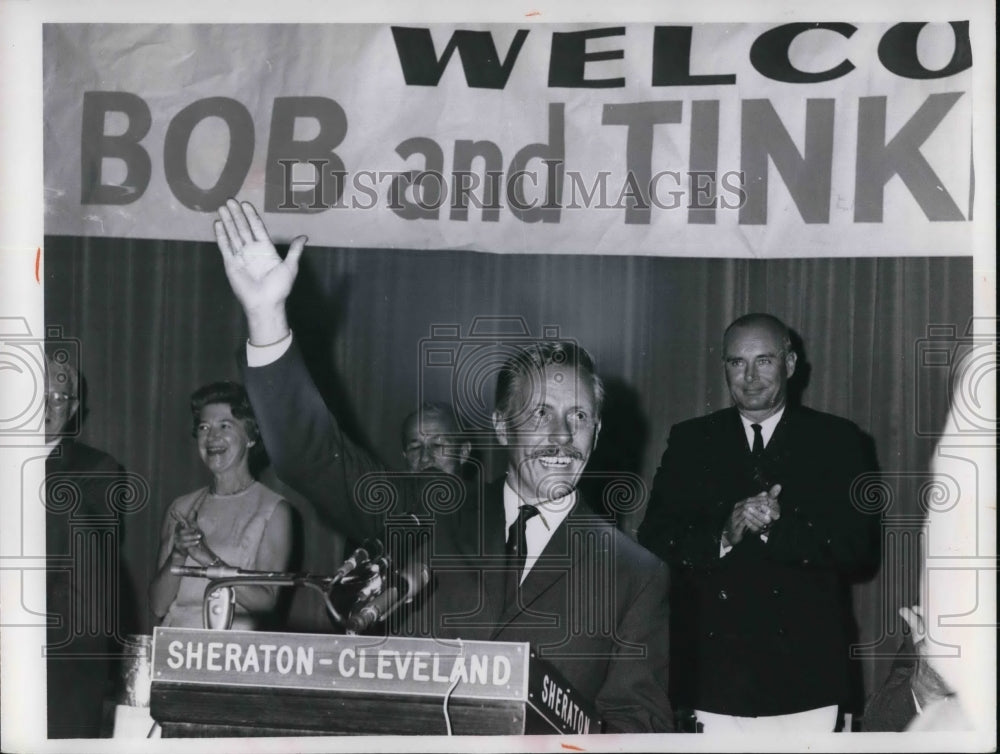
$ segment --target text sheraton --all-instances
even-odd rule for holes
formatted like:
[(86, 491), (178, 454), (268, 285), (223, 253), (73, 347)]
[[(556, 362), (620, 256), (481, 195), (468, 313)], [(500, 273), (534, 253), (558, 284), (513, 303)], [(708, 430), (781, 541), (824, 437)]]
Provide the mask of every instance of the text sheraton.
[(312, 676), (317, 666), (333, 666), (342, 678), (402, 680), (435, 684), (449, 684), (457, 678), (461, 682), (476, 685), (506, 686), (511, 680), (511, 662), (506, 656), (473, 653), (467, 656), (423, 651), (402, 651), (387, 649), (363, 649), (348, 647), (331, 657), (316, 657), (315, 647), (281, 644), (186, 641), (173, 640), (168, 644), (166, 665), (173, 670), (249, 673), (305, 676)]

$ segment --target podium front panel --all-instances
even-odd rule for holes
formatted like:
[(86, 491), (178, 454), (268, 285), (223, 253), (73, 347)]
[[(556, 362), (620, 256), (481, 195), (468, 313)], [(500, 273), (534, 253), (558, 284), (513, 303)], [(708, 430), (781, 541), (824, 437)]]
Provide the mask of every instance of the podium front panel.
[(580, 698), (552, 667), (533, 656), (527, 643), (170, 628), (154, 630), (152, 670), (151, 714), (162, 725), (165, 736), (237, 736), (361, 734), (447, 734), (447, 719), (455, 735), (501, 735), (531, 733), (598, 733), (600, 724), (588, 701)]

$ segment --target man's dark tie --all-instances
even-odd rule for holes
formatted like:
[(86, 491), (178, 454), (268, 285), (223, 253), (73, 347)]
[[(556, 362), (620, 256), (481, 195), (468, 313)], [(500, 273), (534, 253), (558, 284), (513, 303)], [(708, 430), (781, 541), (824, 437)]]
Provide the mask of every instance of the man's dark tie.
[(751, 425), (754, 435), (751, 453), (755, 459), (759, 458), (763, 453), (764, 449), (764, 444), (762, 434), (762, 426), (756, 423)]
[(508, 602), (512, 601), (519, 586), (526, 559), (526, 528), (528, 520), (539, 514), (537, 507), (529, 505), (520, 505), (518, 513), (518, 517), (509, 528), (506, 546), (507, 562), (507, 596)]
[(754, 435), (751, 451), (751, 458), (753, 466), (754, 481), (763, 489), (768, 489), (771, 485), (765, 468), (764, 459), (764, 443), (762, 435), (762, 427), (758, 424), (751, 424)]

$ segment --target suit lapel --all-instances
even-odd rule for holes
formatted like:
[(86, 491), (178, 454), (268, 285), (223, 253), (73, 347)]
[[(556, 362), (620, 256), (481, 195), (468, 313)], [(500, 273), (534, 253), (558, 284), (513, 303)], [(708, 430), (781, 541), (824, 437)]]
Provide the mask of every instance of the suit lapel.
[(727, 445), (734, 456), (749, 458), (751, 450), (747, 440), (746, 433), (741, 416), (736, 408), (732, 407), (728, 412), (725, 423), (726, 427), (725, 431), (727, 440)]
[(750, 447), (748, 443), (745, 430), (738, 410), (733, 406), (729, 411), (724, 423), (724, 442), (721, 446), (727, 449), (724, 457), (731, 460), (723, 462), (723, 468), (728, 467), (726, 473), (730, 481), (729, 484), (736, 487), (741, 496), (746, 489), (753, 484), (754, 470)]
[(793, 439), (796, 416), (793, 408), (786, 405), (784, 412), (765, 450), (765, 455), (772, 466), (776, 468), (783, 467), (789, 454), (793, 449), (794, 445)]
[(593, 527), (597, 517), (586, 504), (578, 491), (578, 499), (573, 509), (556, 529), (521, 586), (519, 599), (512, 604), (505, 605), (490, 639), (494, 639), (509, 624), (523, 614), (534, 614), (538, 621), (552, 620), (550, 614), (531, 611), (531, 607), (555, 587), (566, 580), (584, 553), (584, 547), (574, 547), (569, 532)]

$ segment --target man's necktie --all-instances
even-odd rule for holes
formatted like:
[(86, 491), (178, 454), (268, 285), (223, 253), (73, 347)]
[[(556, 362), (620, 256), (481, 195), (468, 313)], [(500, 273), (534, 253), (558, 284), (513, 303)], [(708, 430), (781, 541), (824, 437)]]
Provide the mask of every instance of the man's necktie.
[(517, 518), (509, 528), (506, 546), (507, 562), (507, 592), (508, 602), (513, 599), (520, 584), (521, 575), (526, 561), (526, 528), (528, 520), (539, 513), (537, 507), (529, 505), (520, 505)]
[(770, 481), (767, 473), (764, 467), (764, 443), (762, 435), (762, 427), (758, 424), (750, 424), (754, 434), (751, 452), (751, 456), (753, 467), (754, 481), (763, 489), (767, 489), (770, 485)]
[(753, 443), (751, 451), (752, 456), (756, 459), (762, 455), (764, 450), (764, 444), (762, 434), (762, 429), (761, 425), (755, 423), (750, 425), (754, 433)]

